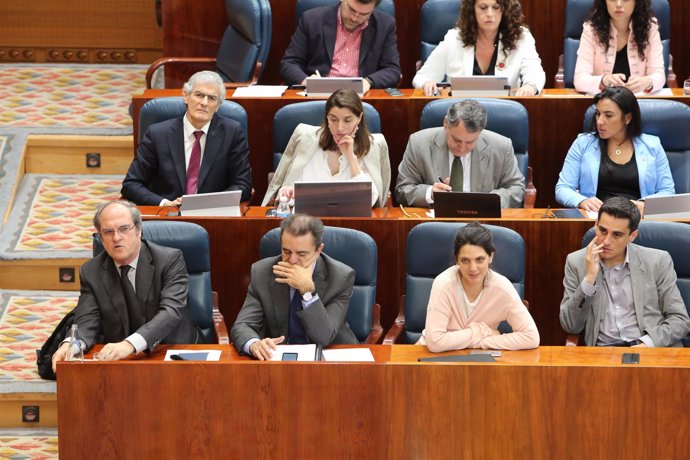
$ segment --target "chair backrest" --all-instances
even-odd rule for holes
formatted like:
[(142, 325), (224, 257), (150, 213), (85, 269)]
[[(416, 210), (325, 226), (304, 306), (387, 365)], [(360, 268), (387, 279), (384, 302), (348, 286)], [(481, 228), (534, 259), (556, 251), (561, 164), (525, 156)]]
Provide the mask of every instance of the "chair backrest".
[[(442, 272), (455, 263), (453, 252), (454, 239), (456, 232), (467, 224), (461, 223), (430, 222), (417, 225), (409, 232), (407, 240), (407, 266), (404, 309), (405, 317), (404, 342), (412, 344), (418, 340), (425, 326), (427, 308), (431, 289), (434, 279)], [(525, 243), (521, 235), (508, 228), (490, 225), (485, 225), (491, 232), (494, 245), (496, 249), (492, 264), (492, 269), (508, 278), (514, 285), (521, 298), (524, 297), (525, 263)], [(502, 332), (511, 330), (503, 322), (501, 328)]]
[[(180, 249), (182, 251), (189, 277), (188, 290), (188, 307), (192, 318), (199, 328), (206, 343), (217, 343), (213, 322), (213, 312), (211, 282), (210, 247), (208, 234), (204, 228), (194, 223), (175, 221), (147, 221), (142, 223), (143, 231), (143, 238), (153, 243), (163, 246)], [(93, 234), (93, 256), (105, 251), (98, 233)]]
[[(669, 253), (672, 258), (677, 277), (677, 285), (689, 315), (690, 313), (690, 257), (690, 225), (676, 222), (642, 221), (638, 228), (638, 235), (633, 243), (641, 246), (663, 250)], [(586, 246), (594, 237), (594, 228), (590, 228), (583, 237), (582, 247)], [(684, 346), (690, 347), (690, 334), (683, 339)]]
[[(647, 134), (651, 134), (659, 137), (668, 159), (675, 186), (676, 193), (690, 193), (690, 128), (690, 107), (677, 101), (656, 99), (638, 99), (641, 113), (642, 125), (642, 131)], [(596, 106), (592, 105), (587, 110), (584, 117), (583, 132), (589, 132)]]
[(431, 53), (443, 39), (448, 30), (453, 29), (458, 18), (462, 0), (428, 0), (421, 6), (420, 17), (420, 59), (423, 64)]
[[(488, 117), (486, 128), (511, 139), (520, 171), (526, 179), (527, 177), (529, 159), (528, 152), (529, 130), (529, 117), (526, 108), (518, 102), (506, 99), (476, 98), (486, 109)], [(426, 104), (422, 111), (420, 119), (420, 129), (442, 126), (444, 118), (449, 107), (454, 103), (463, 99), (453, 98), (447, 98), (434, 100)]]
[(228, 25), (221, 40), (217, 56), (217, 70), (225, 82), (238, 82), (249, 81), (253, 74), (257, 61), (263, 64), (261, 71), (262, 73), (267, 62), (271, 39), (271, 9), (269, 0), (225, 0), (225, 4), (228, 18)]
[[(355, 280), (353, 293), (347, 313), (346, 320), (358, 340), (362, 342), (366, 339), (372, 328), (373, 309), (376, 297), (377, 263), (377, 246), (372, 237), (361, 231), (345, 228), (325, 226), (323, 235), (324, 253), (352, 268), (355, 272)], [(280, 228), (274, 228), (263, 236), (260, 243), (260, 258), (281, 255)]]
[[(570, 88), (574, 88), (574, 71), (577, 59), (577, 54), (583, 29), (583, 24), (594, 0), (567, 0), (565, 12), (564, 34), (563, 65), (565, 87)], [(652, 0), (652, 9), (656, 17), (658, 22), (663, 51), (664, 66), (666, 74), (668, 75), (670, 44), (670, 8), (668, 0)]]
[[(326, 100), (316, 100), (291, 104), (283, 106), (275, 113), (273, 125), (274, 165), (274, 170), (276, 169), (284, 151), (296, 127), (301, 123), (305, 123), (310, 125), (319, 126), (323, 120)], [(378, 111), (368, 103), (363, 102), (364, 116), (369, 131), (373, 133), (381, 133), (381, 123)]]
[[(141, 142), (146, 131), (150, 125), (166, 120), (183, 116), (187, 109), (182, 97), (164, 97), (149, 100), (145, 103), (140, 112), (139, 119), (139, 127), (138, 142)], [(232, 101), (224, 100), (221, 105), (217, 113), (221, 116), (233, 119), (239, 123), (247, 131), (247, 115), (245, 109), (238, 104)]]
[[(304, 12), (312, 8), (340, 3), (340, 0), (297, 0), (296, 5), (296, 22), (298, 22)], [(395, 6), (393, 0), (382, 0), (380, 4), (376, 6), (376, 9), (395, 17)]]

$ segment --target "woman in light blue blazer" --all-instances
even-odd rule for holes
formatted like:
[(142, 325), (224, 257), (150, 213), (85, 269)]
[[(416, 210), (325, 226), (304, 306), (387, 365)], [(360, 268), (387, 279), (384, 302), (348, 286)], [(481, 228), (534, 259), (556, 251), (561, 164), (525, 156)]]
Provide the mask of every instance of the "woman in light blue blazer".
[(623, 196), (633, 201), (642, 211), (644, 198), (656, 195), (671, 195), (675, 193), (674, 185), (667, 157), (658, 137), (641, 133), (641, 119), (639, 105), (633, 93), (625, 87), (608, 87), (594, 97), (596, 108), (592, 123), (591, 132), (579, 135), (568, 152), (556, 186), (556, 199), (560, 205), (597, 212), (605, 200), (613, 196)]

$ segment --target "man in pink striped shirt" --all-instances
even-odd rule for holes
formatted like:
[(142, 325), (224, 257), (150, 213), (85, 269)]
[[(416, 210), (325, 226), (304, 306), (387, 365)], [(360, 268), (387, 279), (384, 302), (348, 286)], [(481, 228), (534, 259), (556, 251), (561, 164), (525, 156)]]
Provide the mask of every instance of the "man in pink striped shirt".
[(364, 77), (364, 92), (371, 88), (382, 88), (396, 86), (400, 78), (399, 55), (397, 45), (395, 18), (374, 8), (382, 0), (342, 0), (339, 4), (310, 9), (303, 14), (282, 60), (280, 72), (283, 79), (289, 85), (304, 84), (307, 76), (318, 75), (333, 77)]

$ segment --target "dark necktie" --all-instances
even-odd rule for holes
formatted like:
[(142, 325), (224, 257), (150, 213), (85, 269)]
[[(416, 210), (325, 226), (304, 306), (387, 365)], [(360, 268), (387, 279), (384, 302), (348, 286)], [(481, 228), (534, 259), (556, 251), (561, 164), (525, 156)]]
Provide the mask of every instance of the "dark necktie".
[(309, 343), (302, 322), (297, 315), (298, 311), (302, 310), (301, 296), (299, 290), (296, 289), (292, 297), (290, 304), (289, 320), (288, 339), (287, 344), (304, 344)]
[(195, 140), (193, 145), (186, 178), (186, 195), (197, 194), (201, 157), (201, 150), (200, 139), (203, 134), (203, 131), (199, 130), (194, 132)]
[(463, 176), (464, 172), (461, 157), (455, 156), (452, 164), (450, 177), (450, 181), (449, 185), (452, 187), (452, 191), (463, 192)]
[(129, 317), (130, 334), (139, 329), (144, 323), (144, 319), (141, 311), (141, 307), (131, 283), (127, 275), (131, 268), (128, 264), (120, 267), (121, 274), (121, 278), (120, 280), (126, 304)]

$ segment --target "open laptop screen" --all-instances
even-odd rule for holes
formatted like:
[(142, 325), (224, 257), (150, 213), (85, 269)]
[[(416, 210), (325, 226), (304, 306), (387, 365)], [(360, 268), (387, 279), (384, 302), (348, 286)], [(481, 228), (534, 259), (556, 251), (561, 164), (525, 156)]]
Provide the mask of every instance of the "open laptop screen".
[(371, 217), (372, 183), (368, 181), (329, 181), (325, 182), (295, 182), (294, 186), (295, 212), (322, 217)]
[(500, 195), (489, 193), (456, 192), (434, 192), (434, 216), (437, 218), (501, 218)]

